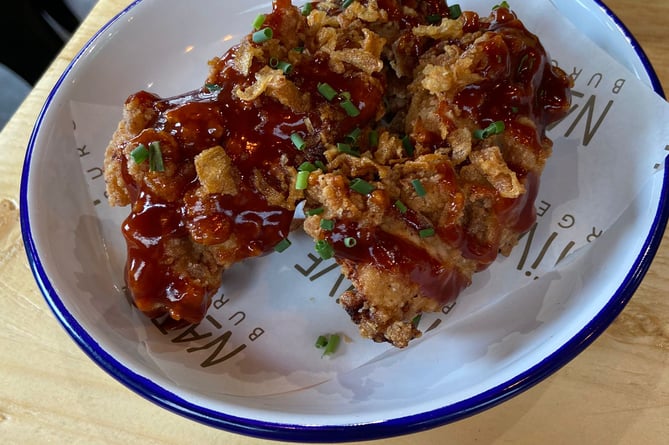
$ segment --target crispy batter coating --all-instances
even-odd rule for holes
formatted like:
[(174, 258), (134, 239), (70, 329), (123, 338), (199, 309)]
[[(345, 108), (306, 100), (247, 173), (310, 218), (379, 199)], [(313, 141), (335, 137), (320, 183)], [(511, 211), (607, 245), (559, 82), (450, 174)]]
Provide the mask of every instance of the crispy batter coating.
[[(307, 211), (302, 228), (337, 261), (354, 286), (338, 299), (364, 337), (404, 347), (421, 334), (414, 321), (420, 313), (437, 311), (469, 285), (473, 274), (489, 266), (499, 253), (507, 254), (535, 221), (534, 203), (541, 173), (553, 147), (545, 132), (548, 125), (564, 116), (569, 107), (571, 80), (553, 65), (537, 37), (527, 31), (514, 13), (501, 6), (486, 17), (467, 11), (455, 18), (444, 1), (428, 0), (407, 3), (394, 0), (355, 1), (346, 8), (340, 1), (318, 1), (308, 15), (285, 0), (275, 0), (273, 12), (267, 15), (263, 26), (273, 29), (273, 38), (257, 44), (248, 36), (221, 58), (211, 59), (209, 76), (201, 89), (166, 100), (142, 91), (128, 98), (122, 120), (106, 151), (105, 170), (110, 205), (133, 205), (123, 228), (128, 245), (127, 283), (134, 303), (150, 316), (169, 314), (173, 319), (196, 323), (202, 320), (223, 271), (234, 262), (268, 253), (293, 230), (293, 211), (302, 200)], [(137, 147), (158, 143), (163, 158), (161, 168), (134, 155)], [(307, 175), (306, 184), (298, 185), (298, 178)]]

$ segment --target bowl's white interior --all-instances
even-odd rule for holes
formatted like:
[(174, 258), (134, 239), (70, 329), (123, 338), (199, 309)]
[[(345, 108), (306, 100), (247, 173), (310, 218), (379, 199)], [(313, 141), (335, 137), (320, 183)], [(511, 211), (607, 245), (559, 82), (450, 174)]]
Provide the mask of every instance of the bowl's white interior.
[[(126, 368), (187, 401), (227, 415), (270, 422), (306, 425), (341, 425), (376, 422), (432, 411), (475, 397), (512, 380), (532, 368), (572, 339), (608, 304), (637, 259), (656, 214), (662, 183), (660, 174), (649, 183), (623, 217), (594, 248), (576, 255), (559, 282), (546, 277), (543, 295), (519, 292), (512, 298), (490, 305), (462, 320), (455, 320), (442, 334), (451, 338), (446, 347), (435, 352), (428, 339), (400, 353), (388, 353), (384, 358), (309, 389), (267, 397), (228, 396), (196, 392), (167, 378), (143, 353), (131, 325), (139, 320), (121, 293), (124, 245), (119, 234), (109, 233), (104, 228), (118, 221), (98, 221), (85, 175), (96, 175), (96, 171), (83, 172), (69, 112), (70, 101), (118, 107), (132, 91), (148, 89), (165, 96), (199, 87), (207, 72), (206, 61), (240, 38), (258, 12), (270, 8), (267, 2), (200, 0), (188, 4), (188, 14), (183, 15), (183, 2), (176, 0), (144, 0), (125, 13), (95, 38), (68, 72), (54, 92), (34, 140), (27, 192), (30, 227), (39, 260), (59, 302), (98, 346)], [(649, 78), (639, 57), (607, 16), (591, 2), (555, 1), (564, 14), (588, 25), (586, 32), (647, 83)], [(100, 123), (99, 145), (86, 150), (103, 150), (117, 120)], [(127, 210), (119, 209), (117, 217), (122, 218)]]

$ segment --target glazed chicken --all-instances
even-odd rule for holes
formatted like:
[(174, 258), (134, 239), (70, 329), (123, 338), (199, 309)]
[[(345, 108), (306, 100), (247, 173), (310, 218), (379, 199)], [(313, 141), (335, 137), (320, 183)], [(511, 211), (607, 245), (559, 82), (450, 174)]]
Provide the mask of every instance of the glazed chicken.
[(325, 259), (334, 258), (354, 287), (340, 296), (340, 302), (365, 337), (403, 347), (421, 334), (413, 321), (420, 313), (437, 311), (470, 284), (473, 274), (488, 267), (500, 253), (506, 256), (535, 220), (534, 203), (542, 170), (553, 149), (545, 128), (565, 116), (570, 106), (571, 79), (552, 63), (537, 37), (529, 32), (504, 2), (485, 16), (436, 0), (417, 1), (381, 0), (312, 2), (298, 8), (286, 0), (275, 0), (271, 12), (257, 19), (252, 32), (220, 58), (210, 60), (210, 72), (202, 88), (166, 99), (142, 90), (127, 98), (123, 117), (106, 151), (105, 174), (110, 205), (130, 206), (130, 214), (121, 228), (127, 243), (126, 281), (133, 304), (150, 317), (165, 315), (183, 323), (199, 323), (220, 285), (223, 271), (233, 263), (286, 248), (298, 204), (304, 203), (303, 229), (314, 239), (316, 251)]

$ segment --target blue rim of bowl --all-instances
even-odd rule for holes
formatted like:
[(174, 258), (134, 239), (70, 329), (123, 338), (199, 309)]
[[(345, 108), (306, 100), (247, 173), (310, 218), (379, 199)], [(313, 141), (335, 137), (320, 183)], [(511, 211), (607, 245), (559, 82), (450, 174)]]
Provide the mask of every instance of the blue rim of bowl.
[[(201, 423), (228, 431), (260, 438), (298, 442), (318, 442), (325, 443), (380, 439), (423, 431), (462, 419), (492, 407), (530, 388), (554, 373), (574, 358), (596, 339), (622, 311), (642, 281), (659, 247), (669, 216), (669, 160), (665, 161), (664, 177), (657, 211), (647, 237), (632, 267), (620, 286), (603, 309), (579, 332), (555, 352), (513, 379), (463, 401), (427, 412), (378, 422), (346, 425), (320, 425), (316, 426), (267, 422), (241, 418), (193, 404), (129, 369), (104, 350), (82, 327), (67, 310), (47, 276), (38, 253), (31, 231), (27, 194), (30, 166), (37, 136), (50, 104), (69, 72), (96, 39), (121, 17), (144, 0), (135, 0), (97, 32), (74, 58), (52, 89), (42, 109), (32, 132), (24, 162), (20, 187), (20, 218), (22, 234), (30, 267), (38, 285), (54, 315), (76, 343), (95, 363), (128, 388), (163, 408)], [(645, 69), (655, 92), (664, 97), (662, 86), (647, 56), (634, 36), (616, 15), (599, 0), (592, 0), (616, 26), (634, 50)]]

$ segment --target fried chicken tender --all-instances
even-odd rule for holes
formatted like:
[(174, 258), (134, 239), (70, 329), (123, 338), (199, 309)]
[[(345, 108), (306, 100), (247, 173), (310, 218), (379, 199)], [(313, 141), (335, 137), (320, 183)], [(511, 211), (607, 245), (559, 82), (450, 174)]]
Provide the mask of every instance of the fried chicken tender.
[(202, 89), (165, 99), (140, 91), (127, 99), (123, 118), (106, 151), (105, 172), (110, 205), (131, 205), (131, 213), (122, 227), (128, 246), (126, 281), (134, 304), (149, 316), (169, 315), (173, 319), (197, 324), (204, 316), (224, 270), (237, 261), (269, 253), (291, 232), (295, 207), (303, 201), (306, 214), (302, 228), (314, 239), (323, 258), (333, 257), (354, 286), (338, 299), (364, 337), (402, 347), (421, 334), (414, 321), (419, 314), (437, 311), (470, 285), (473, 274), (488, 267), (500, 253), (506, 255), (535, 221), (534, 203), (542, 170), (553, 149), (545, 128), (565, 116), (570, 104), (571, 80), (550, 59), (539, 41), (506, 6), (494, 9), (488, 17), (467, 11), (457, 16), (443, 1), (362, 0), (345, 6), (339, 1), (315, 2), (307, 14), (287, 0), (276, 0), (263, 25), (273, 31), (273, 38), (258, 44), (249, 35), (222, 57), (210, 60), (210, 73)]

